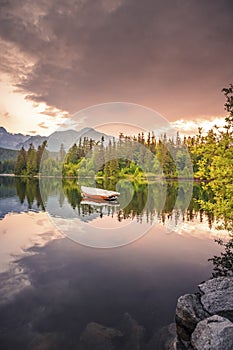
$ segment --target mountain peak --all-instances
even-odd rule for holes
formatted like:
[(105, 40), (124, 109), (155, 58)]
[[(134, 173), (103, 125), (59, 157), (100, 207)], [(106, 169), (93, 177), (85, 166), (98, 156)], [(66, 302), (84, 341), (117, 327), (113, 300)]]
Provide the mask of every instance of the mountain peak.
[(86, 127), (78, 131), (71, 129), (63, 131), (57, 131), (53, 132), (50, 136), (46, 136), (34, 135), (34, 136), (18, 134), (12, 134), (8, 132), (4, 127), (0, 127), (0, 136), (1, 134), (0, 143), (0, 147), (8, 149), (18, 150), (22, 147), (28, 149), (31, 142), (37, 148), (43, 141), (47, 140), (48, 142), (47, 146), (49, 151), (55, 151), (53, 152), (59, 151), (60, 147), (62, 143), (67, 151), (74, 142), (78, 142), (79, 139), (85, 137), (91, 138), (96, 141), (100, 140), (103, 135), (106, 143), (112, 136), (99, 132), (92, 128)]
[(7, 132), (7, 131), (4, 127), (0, 127), (0, 134), (6, 134)]

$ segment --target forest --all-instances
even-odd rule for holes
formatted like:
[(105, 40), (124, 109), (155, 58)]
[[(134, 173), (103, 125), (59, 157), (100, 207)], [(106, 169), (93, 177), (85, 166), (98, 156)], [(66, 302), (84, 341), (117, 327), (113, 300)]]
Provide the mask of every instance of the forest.
[[(181, 138), (178, 132), (174, 138), (168, 137), (165, 133), (157, 139), (152, 131), (147, 134), (141, 133), (133, 137), (120, 133), (119, 138), (110, 140), (107, 145), (104, 139), (97, 141), (85, 137), (77, 143), (73, 144), (67, 153), (62, 144), (59, 152), (51, 154), (46, 147), (46, 141), (36, 149), (31, 144), (27, 152), (23, 147), (19, 152), (14, 166), (14, 171), (16, 175), (31, 177), (39, 174), (45, 176), (62, 177), (63, 181), (70, 178), (94, 178), (98, 187), (99, 181), (106, 188), (117, 182), (117, 179), (127, 179), (139, 185), (151, 181), (163, 180), (167, 181), (174, 180), (198, 180), (201, 186), (202, 196), (194, 198), (201, 209), (209, 213), (210, 217), (215, 217), (220, 228), (226, 229), (232, 234), (233, 228), (233, 117), (233, 84), (222, 90), (226, 99), (224, 107), (227, 113), (223, 129), (215, 126), (206, 133), (200, 127), (196, 136)], [(217, 242), (225, 248), (222, 254), (211, 259), (214, 263), (216, 275), (228, 275), (233, 273), (233, 242), (231, 238), (227, 243), (220, 240)], [(64, 187), (69, 191), (70, 187)]]
[(79, 178), (86, 177), (103, 178), (107, 179), (127, 177), (138, 180), (154, 178), (181, 179), (197, 179), (203, 182), (203, 186), (217, 194), (212, 202), (202, 203), (205, 209), (216, 211), (216, 215), (223, 215), (232, 224), (233, 186), (232, 182), (233, 174), (233, 84), (222, 90), (226, 98), (225, 107), (227, 114), (224, 127), (220, 129), (216, 126), (204, 134), (200, 127), (196, 136), (181, 139), (178, 132), (174, 140), (163, 133), (157, 140), (152, 130), (146, 135), (142, 133), (132, 137), (120, 133), (118, 140), (113, 139), (106, 145), (103, 137), (98, 141), (86, 138), (80, 139), (78, 144), (73, 144), (66, 154), (63, 144), (56, 155), (48, 153), (45, 140), (37, 150), (31, 144), (27, 152), (23, 147), (19, 152), (14, 168), (15, 175), (34, 176), (38, 174), (49, 176), (77, 177)]
[(200, 127), (196, 136), (180, 138), (178, 131), (175, 137), (168, 137), (165, 133), (156, 138), (153, 131), (146, 134), (140, 133), (133, 137), (120, 133), (118, 139), (111, 138), (107, 145), (103, 137), (98, 141), (85, 137), (71, 146), (67, 153), (62, 144), (59, 152), (51, 154), (46, 147), (46, 141), (36, 150), (32, 144), (27, 151), (23, 148), (18, 152), (18, 156), (14, 166), (14, 173), (18, 175), (33, 176), (39, 174), (49, 176), (78, 177), (86, 177), (91, 176), (111, 178), (131, 176), (133, 178), (155, 177), (176, 178), (194, 178), (208, 181), (213, 180), (217, 177), (224, 181), (232, 174), (232, 129), (233, 125), (232, 118), (232, 85), (222, 90), (226, 98), (225, 108), (229, 114), (225, 119), (225, 124), (224, 128), (220, 129), (216, 126), (204, 133)]

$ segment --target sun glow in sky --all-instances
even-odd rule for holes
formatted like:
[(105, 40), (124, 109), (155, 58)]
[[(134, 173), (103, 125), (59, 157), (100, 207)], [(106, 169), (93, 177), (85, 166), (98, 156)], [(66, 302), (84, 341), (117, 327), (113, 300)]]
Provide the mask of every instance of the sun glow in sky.
[(23, 134), (32, 134), (49, 135), (57, 129), (59, 123), (64, 123), (64, 118), (69, 114), (65, 111), (62, 111), (54, 107), (50, 107), (44, 102), (35, 103), (27, 99), (27, 95), (17, 90), (10, 81), (8, 76), (0, 81), (0, 89), (1, 101), (2, 103), (0, 107), (1, 119), (1, 123), (9, 132), (16, 133), (20, 132)]
[[(86, 112), (82, 110), (72, 116), (67, 112), (52, 106), (48, 106), (45, 102), (34, 102), (27, 98), (26, 94), (15, 88), (7, 75), (3, 75), (0, 84), (0, 90), (2, 102), (0, 107), (1, 119), (1, 124), (10, 132), (15, 133), (20, 132), (23, 134), (38, 134), (46, 136), (57, 130), (74, 128), (79, 130), (85, 127), (93, 127), (97, 130), (117, 137), (120, 129), (126, 135), (137, 135), (138, 132), (146, 131), (155, 129), (151, 120), (149, 121), (151, 128), (148, 123), (148, 115), (143, 119), (137, 109), (130, 110), (122, 115), (122, 111), (117, 111), (114, 115), (106, 111), (98, 112), (98, 106), (89, 106)], [(196, 135), (199, 127), (203, 128), (203, 133), (215, 126), (224, 127), (224, 112), (221, 116), (212, 117), (208, 116), (198, 116), (192, 120), (186, 119), (180, 119), (170, 122), (171, 128), (180, 132), (181, 136), (188, 135)], [(156, 125), (156, 112), (152, 110), (153, 118), (155, 118), (154, 125)], [(141, 107), (146, 108), (146, 106), (138, 106), (140, 111)], [(129, 123), (129, 121), (134, 121), (134, 125)], [(168, 125), (170, 121), (166, 119)], [(119, 104), (119, 101), (114, 104)]]

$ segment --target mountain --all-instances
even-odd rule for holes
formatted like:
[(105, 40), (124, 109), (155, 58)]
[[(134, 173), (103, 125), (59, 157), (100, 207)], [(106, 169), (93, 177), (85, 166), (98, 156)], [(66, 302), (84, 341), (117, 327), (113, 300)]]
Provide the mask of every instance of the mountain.
[(23, 147), (27, 150), (29, 148), (30, 144), (33, 144), (36, 149), (39, 148), (37, 147), (43, 143), (43, 141), (48, 140), (48, 137), (44, 136), (37, 135), (33, 136), (30, 136), (26, 141), (16, 144), (17, 150), (19, 150)]
[(62, 131), (57, 131), (50, 135), (49, 139), (48, 140), (48, 150), (52, 151), (53, 152), (59, 151), (60, 149), (61, 144), (63, 144), (66, 151), (75, 143), (79, 144), (78, 143), (80, 139), (86, 137), (90, 139), (91, 138), (96, 141), (100, 141), (103, 136), (106, 143), (107, 142), (113, 137), (99, 132), (91, 128), (85, 128), (79, 131), (72, 130)]
[(32, 136), (28, 135), (16, 134), (9, 133), (4, 127), (0, 127), (0, 147), (6, 149), (15, 150), (19, 150), (23, 147), (27, 150), (32, 142), (35, 148), (36, 148), (43, 143), (47, 139), (48, 143), (47, 149), (52, 152), (58, 152), (62, 143), (66, 151), (71, 147), (74, 142), (78, 143), (80, 138), (86, 137), (91, 138), (96, 141), (100, 141), (103, 135), (106, 144), (113, 137), (99, 132), (91, 128), (85, 128), (79, 131), (71, 130), (61, 131), (57, 131), (53, 133), (47, 137), (38, 135)]
[(19, 148), (18, 144), (26, 142), (30, 137), (30, 135), (23, 135), (19, 133), (18, 134), (14, 134), (7, 132), (7, 131), (4, 127), (0, 127), (0, 147), (7, 149), (11, 149), (15, 150), (19, 149)]

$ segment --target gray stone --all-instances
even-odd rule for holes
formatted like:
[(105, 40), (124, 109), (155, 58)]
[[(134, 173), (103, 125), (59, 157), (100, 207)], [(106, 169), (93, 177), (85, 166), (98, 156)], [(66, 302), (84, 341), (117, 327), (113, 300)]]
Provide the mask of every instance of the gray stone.
[(204, 308), (208, 313), (212, 315), (217, 314), (221, 316), (225, 317), (233, 321), (233, 277), (219, 277), (207, 281), (203, 283), (198, 286), (201, 293), (201, 302)]
[(124, 335), (118, 330), (113, 328), (109, 328), (97, 323), (93, 322), (90, 322), (86, 327), (80, 338), (82, 344), (84, 349), (97, 350), (112, 350), (116, 349), (116, 348), (114, 344), (115, 339), (120, 338)]
[(177, 338), (177, 339), (174, 346), (171, 350), (194, 350), (194, 348), (192, 346), (190, 341), (183, 341)]
[(191, 340), (192, 347), (196, 350), (233, 350), (233, 323), (227, 319), (217, 315), (215, 315), (199, 322), (196, 327), (192, 335)]
[(190, 337), (196, 326), (198, 322), (209, 316), (209, 314), (203, 310), (202, 306), (200, 302), (199, 296), (195, 294), (185, 294), (178, 299), (176, 310), (176, 317), (177, 333), (178, 337), (185, 341), (189, 341)]

